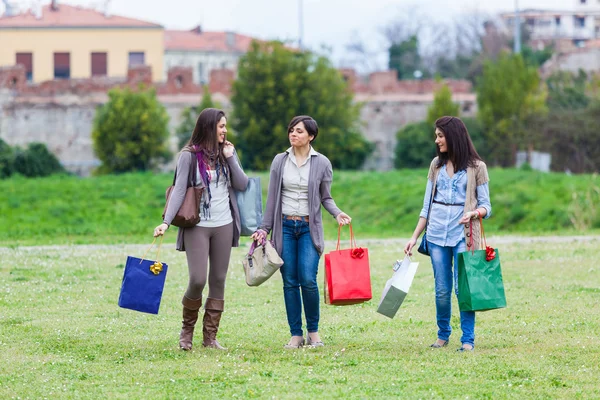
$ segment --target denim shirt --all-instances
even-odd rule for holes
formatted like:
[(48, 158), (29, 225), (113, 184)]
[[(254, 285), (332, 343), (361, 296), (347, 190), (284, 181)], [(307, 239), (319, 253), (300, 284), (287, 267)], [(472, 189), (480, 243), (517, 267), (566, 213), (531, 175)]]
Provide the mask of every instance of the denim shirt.
[[(426, 229), (427, 233), (427, 241), (440, 246), (455, 247), (464, 237), (464, 226), (459, 223), (465, 211), (464, 206), (466, 198), (467, 182), (467, 175), (466, 170), (458, 171), (450, 178), (444, 165), (441, 169), (437, 179), (436, 191), (433, 204), (431, 204), (431, 215)], [(477, 207), (485, 208), (487, 212), (485, 218), (491, 217), (491, 203), (489, 195), (489, 186), (487, 182), (477, 187)], [(427, 219), (433, 185), (432, 181), (428, 179), (423, 205), (420, 216)], [(442, 205), (435, 202), (450, 204), (454, 205)]]

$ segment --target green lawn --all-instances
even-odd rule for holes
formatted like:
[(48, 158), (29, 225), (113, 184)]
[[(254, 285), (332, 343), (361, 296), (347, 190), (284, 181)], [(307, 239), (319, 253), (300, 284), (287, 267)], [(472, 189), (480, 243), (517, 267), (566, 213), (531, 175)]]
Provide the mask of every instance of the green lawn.
[[(173, 181), (170, 174), (134, 173), (115, 176), (103, 176), (84, 179), (72, 176), (57, 176), (35, 179), (16, 177), (0, 182), (0, 213), (3, 227), (0, 231), (0, 245), (9, 246), (49, 244), (111, 244), (144, 243), (151, 235), (154, 227), (161, 222), (165, 189)], [(496, 234), (509, 234), (562, 235), (583, 232), (592, 233), (600, 230), (600, 188), (595, 175), (568, 176), (564, 174), (508, 169), (491, 169), (489, 173), (493, 216), (486, 224), (487, 231)], [(427, 174), (427, 170), (400, 170), (383, 173), (363, 171), (335, 171), (332, 192), (339, 207), (353, 217), (354, 230), (363, 237), (380, 238), (391, 238), (410, 235), (416, 223), (422, 204)], [(325, 214), (325, 237), (334, 239), (337, 233), (336, 221)], [(251, 176), (261, 176), (265, 203), (268, 173), (247, 172)], [(169, 240), (174, 241), (175, 234)]]
[(407, 299), (393, 321), (376, 313), (379, 296), (405, 240), (365, 241), (359, 235), (357, 244), (369, 247), (374, 300), (360, 305), (341, 307), (322, 305), (321, 333), (327, 347), (286, 352), (281, 346), (289, 339), (279, 274), (259, 288), (246, 287), (240, 261), (245, 249), (235, 249), (227, 281), (226, 307), (219, 339), (230, 351), (207, 350), (198, 346), (190, 353), (176, 349), (181, 317), (180, 300), (186, 284), (187, 272), (184, 254), (175, 251), (172, 244), (166, 245), (161, 258), (170, 265), (159, 316), (149, 315), (118, 308), (117, 301), (126, 255), (142, 256), (147, 245), (97, 245), (0, 248), (0, 398), (130, 399), (239, 398), (434, 398), (547, 399), (599, 398), (600, 320), (600, 267), (600, 237), (589, 237), (585, 240), (546, 237), (544, 241), (493, 236), (489, 241), (500, 249), (508, 304), (508, 308), (478, 314), (476, 351), (467, 355), (455, 352), (459, 345), (459, 320), (453, 317), (454, 333), (448, 348), (429, 349), (436, 335), (432, 271), (428, 257), (416, 256), (421, 263)]

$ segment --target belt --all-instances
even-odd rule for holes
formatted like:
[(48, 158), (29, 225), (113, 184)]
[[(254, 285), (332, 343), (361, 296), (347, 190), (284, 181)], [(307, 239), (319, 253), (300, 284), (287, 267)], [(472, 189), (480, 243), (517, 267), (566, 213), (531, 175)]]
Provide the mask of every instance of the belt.
[(433, 203), (434, 203), (446, 206), (464, 206), (464, 204), (452, 204), (441, 202), (434, 200), (433, 199)]
[(282, 218), (286, 220), (300, 221), (309, 222), (309, 216), (298, 216), (282, 215)]

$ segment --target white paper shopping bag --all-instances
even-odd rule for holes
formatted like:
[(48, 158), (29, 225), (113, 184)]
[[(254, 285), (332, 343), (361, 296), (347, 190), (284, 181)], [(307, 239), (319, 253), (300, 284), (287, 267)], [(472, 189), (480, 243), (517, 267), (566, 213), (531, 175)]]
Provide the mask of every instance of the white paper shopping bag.
[(391, 278), (387, 281), (378, 307), (377, 312), (390, 318), (393, 318), (404, 300), (409, 290), (412, 283), (418, 267), (419, 262), (411, 262), (410, 257), (406, 256), (401, 262), (397, 261), (395, 265), (399, 265), (399, 266)]

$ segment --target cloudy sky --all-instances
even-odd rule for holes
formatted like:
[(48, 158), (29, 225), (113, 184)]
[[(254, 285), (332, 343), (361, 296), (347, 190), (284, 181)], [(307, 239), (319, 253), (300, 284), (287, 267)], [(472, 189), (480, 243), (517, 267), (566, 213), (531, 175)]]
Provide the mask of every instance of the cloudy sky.
[[(297, 40), (299, 36), (299, 4), (303, 9), (303, 44), (315, 50), (326, 44), (331, 50), (333, 59), (337, 61), (344, 59), (345, 47), (352, 37), (359, 37), (373, 47), (382, 39), (381, 29), (395, 19), (401, 18), (415, 8), (434, 26), (436, 22), (454, 20), (463, 12), (491, 13), (514, 10), (516, 0), (329, 0), (170, 0), (166, 1), (150, 0), (111, 0), (109, 6), (112, 13), (161, 23), (168, 29), (189, 29), (199, 24), (206, 30), (234, 31), (265, 39)], [(518, 0), (520, 8), (570, 9), (578, 0)], [(58, 0), (71, 4), (79, 4), (94, 7), (101, 7), (105, 0)], [(40, 0), (13, 0), (25, 6)]]

